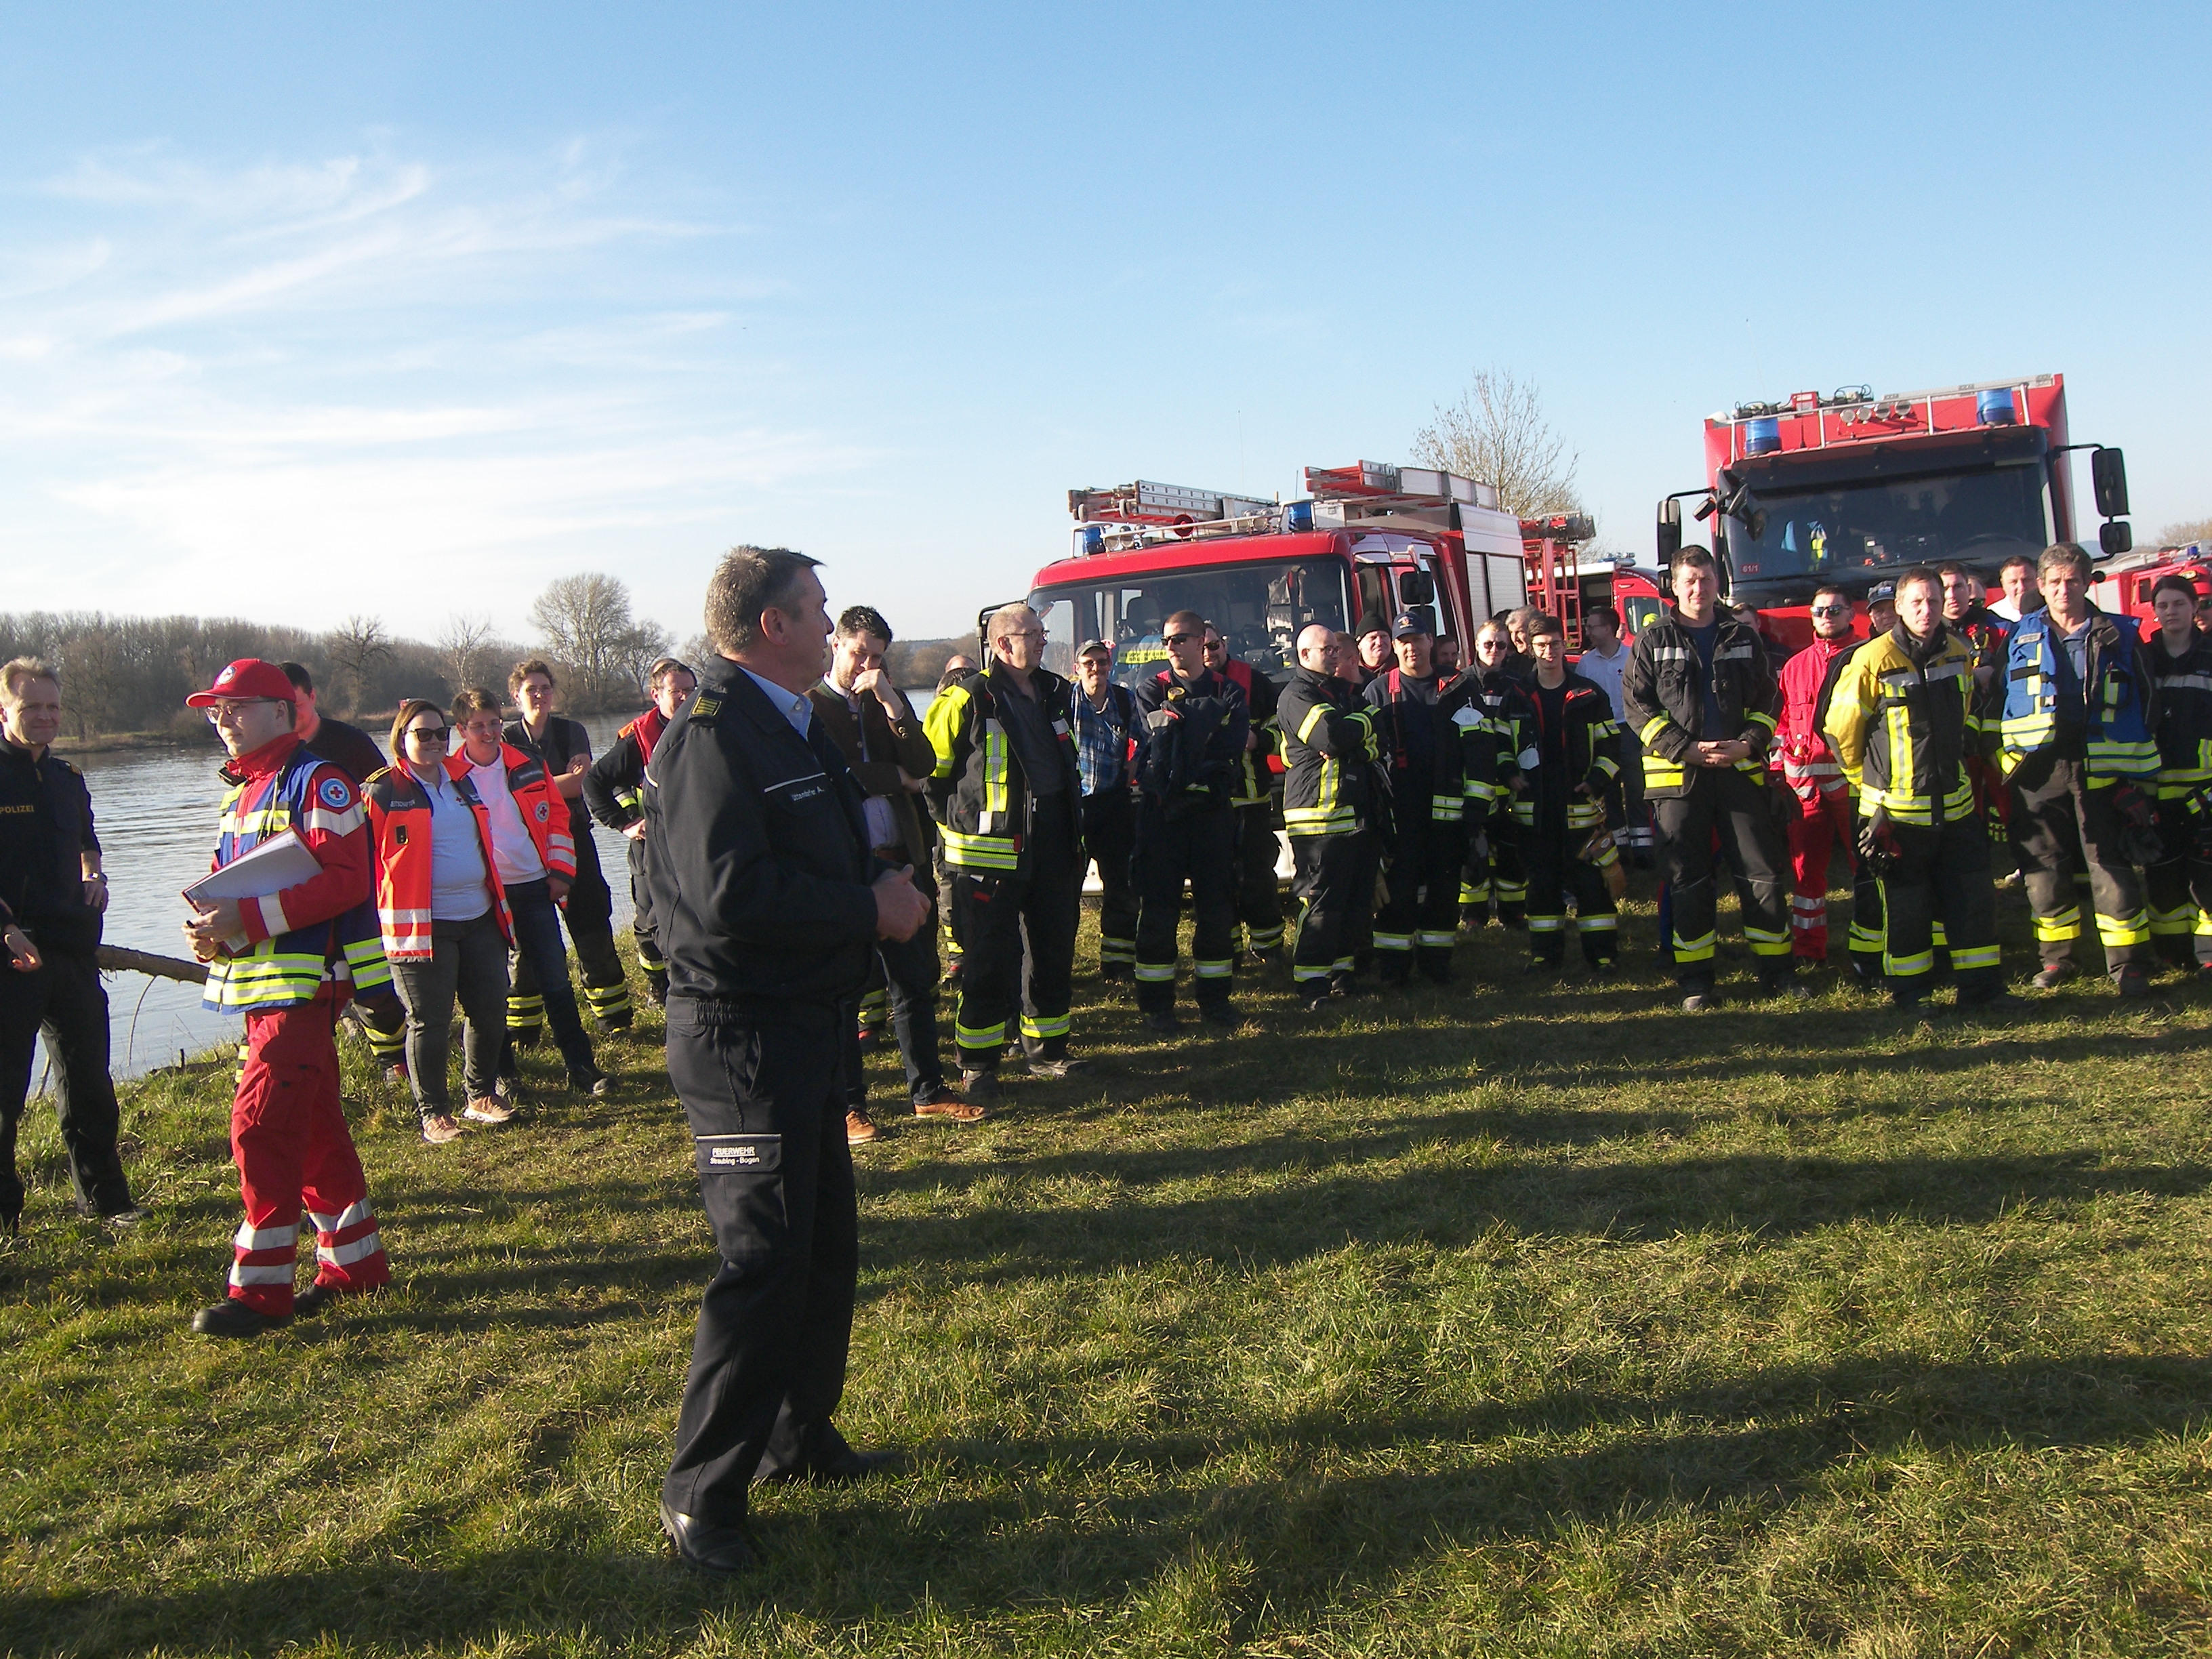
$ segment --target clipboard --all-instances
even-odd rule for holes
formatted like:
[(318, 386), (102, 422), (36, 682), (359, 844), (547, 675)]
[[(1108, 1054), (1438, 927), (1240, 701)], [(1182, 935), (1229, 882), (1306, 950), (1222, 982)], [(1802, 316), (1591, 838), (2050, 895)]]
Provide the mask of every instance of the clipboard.
[(259, 842), (252, 849), (183, 890), (183, 897), (202, 913), (222, 899), (246, 900), (262, 897), (298, 885), (320, 873), (321, 866), (293, 830), (288, 829)]

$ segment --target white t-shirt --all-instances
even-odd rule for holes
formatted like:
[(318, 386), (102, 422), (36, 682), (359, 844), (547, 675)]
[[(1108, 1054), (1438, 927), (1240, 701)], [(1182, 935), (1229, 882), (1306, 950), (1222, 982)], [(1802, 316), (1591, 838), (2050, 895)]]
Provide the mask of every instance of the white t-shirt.
[(509, 788), (503, 755), (484, 765), (470, 763), (474, 784), (487, 807), (495, 866), (502, 884), (515, 885), (544, 878), (548, 873)]
[(1630, 654), (1627, 647), (1617, 644), (1613, 654), (1608, 658), (1592, 649), (1584, 650), (1577, 662), (1574, 671), (1605, 689), (1611, 703), (1613, 717), (1617, 720), (1622, 717), (1622, 677)]

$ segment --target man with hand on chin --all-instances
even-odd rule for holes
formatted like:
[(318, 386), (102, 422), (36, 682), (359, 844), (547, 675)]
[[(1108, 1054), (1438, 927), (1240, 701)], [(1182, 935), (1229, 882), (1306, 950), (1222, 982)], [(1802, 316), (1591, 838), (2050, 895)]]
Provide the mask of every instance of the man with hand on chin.
[(925, 924), (930, 906), (905, 867), (890, 868), (871, 853), (860, 793), (808, 695), (826, 672), (831, 625), (814, 560), (787, 550), (740, 546), (726, 555), (708, 583), (704, 623), (716, 657), (701, 666), (697, 691), (657, 741), (645, 778), (646, 870), (669, 968), (667, 1065), (692, 1129), (696, 1170), (720, 1265), (702, 1300), (672, 1463), (659, 1495), (660, 1522), (680, 1558), (705, 1571), (740, 1573), (755, 1560), (744, 1528), (752, 1481), (849, 1482), (880, 1473), (896, 1456), (854, 1450), (830, 1422), (843, 1388), (857, 1275), (857, 1201), (844, 1120), (846, 1048), (855, 1041), (853, 1012), (879, 940), (907, 941)]

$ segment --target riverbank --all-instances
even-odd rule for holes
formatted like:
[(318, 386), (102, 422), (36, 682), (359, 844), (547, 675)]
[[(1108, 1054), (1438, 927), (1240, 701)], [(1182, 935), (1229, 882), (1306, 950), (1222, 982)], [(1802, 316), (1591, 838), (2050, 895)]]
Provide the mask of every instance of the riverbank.
[[(1241, 988), (1243, 1029), (1162, 1043), (1089, 971), (1078, 975), (1076, 1042), (1098, 1069), (1058, 1084), (1008, 1078), (1005, 1110), (969, 1131), (885, 1109), (885, 1139), (858, 1153), (861, 1271), (843, 1431), (860, 1446), (902, 1445), (907, 1469), (864, 1487), (777, 1487), (754, 1504), (763, 1567), (734, 1585), (678, 1570), (658, 1540), (653, 1503), (713, 1245), (699, 1210), (693, 1148), (661, 1067), (657, 1015), (605, 1050), (617, 1082), (607, 1100), (568, 1097), (542, 1054), (523, 1121), (434, 1150), (349, 1043), (347, 1097), (398, 1278), (391, 1294), (234, 1347), (190, 1338), (188, 1315), (218, 1293), (238, 1210), (225, 1147), (228, 1070), (146, 1079), (125, 1091), (130, 1161), (155, 1220), (119, 1237), (69, 1215), (51, 1112), (26, 1126), (33, 1196), (24, 1236), (0, 1246), (0, 1624), (20, 1652), (398, 1654), (1686, 1654), (2193, 1651), (2210, 1613), (2212, 1137), (2200, 1104), (2212, 1006), (2169, 976), (2140, 1005), (2077, 982), (2004, 1024), (1903, 1019), (1825, 981), (1817, 1000), (1679, 1015), (1652, 955), (1649, 885), (1639, 877), (1618, 979), (1524, 977), (1521, 936), (1492, 930), (1459, 946), (1461, 981), (1301, 1017), (1280, 969)], [(2024, 910), (2006, 905), (2008, 961), (2033, 964)], [(903, 1097), (891, 1055), (868, 1062), (875, 1101)]]

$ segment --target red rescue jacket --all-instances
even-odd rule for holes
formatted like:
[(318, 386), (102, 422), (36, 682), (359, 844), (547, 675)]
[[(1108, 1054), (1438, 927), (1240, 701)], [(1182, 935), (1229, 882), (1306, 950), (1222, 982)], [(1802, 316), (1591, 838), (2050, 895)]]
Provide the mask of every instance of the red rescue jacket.
[(1836, 657), (1861, 642), (1854, 637), (1833, 641), (1816, 640), (1790, 658), (1779, 676), (1782, 711), (1771, 757), (1781, 771), (1784, 782), (1802, 804), (1809, 808), (1846, 788), (1842, 769), (1820, 728), (1817, 712), (1824, 680)]

